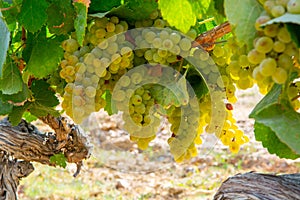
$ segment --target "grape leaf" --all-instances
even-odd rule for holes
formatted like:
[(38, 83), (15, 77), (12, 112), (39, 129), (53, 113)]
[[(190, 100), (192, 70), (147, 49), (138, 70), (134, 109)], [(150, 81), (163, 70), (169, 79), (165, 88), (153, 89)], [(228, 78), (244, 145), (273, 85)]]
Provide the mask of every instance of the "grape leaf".
[(43, 80), (35, 80), (32, 82), (31, 89), (31, 90), (33, 93), (34, 100), (42, 105), (46, 106), (47, 107), (53, 107), (58, 105), (59, 103), (59, 101), (55, 95), (55, 92), (51, 90), (50, 89), (50, 84)]
[(30, 57), (28, 63), (26, 67), (26, 70), (31, 73), (34, 77), (39, 78), (43, 78), (52, 73), (57, 69), (57, 66), (60, 60), (63, 56), (63, 50), (60, 46), (62, 39), (61, 37), (47, 38), (46, 39), (46, 35), (45, 30), (42, 30), (37, 36), (32, 38), (33, 39), (32, 50), (31, 50), (29, 46), (27, 52), (26, 56), (30, 55)]
[(50, 32), (56, 34), (66, 34), (72, 31), (73, 29), (75, 15), (75, 11), (73, 6), (71, 5), (69, 0), (53, 0), (51, 5), (48, 7), (47, 12), (48, 20), (47, 18), (48, 27)]
[(300, 14), (296, 14), (286, 13), (285, 14), (281, 16), (270, 20), (261, 26), (264, 26), (276, 23), (292, 23), (300, 25)]
[(1, 12), (0, 10), (0, 36), (1, 34), (0, 41), (0, 80), (2, 76), (3, 65), (4, 65), (7, 54), (7, 52), (9, 45), (10, 37), (10, 33), (5, 22)]
[(192, 76), (187, 76), (187, 79), (189, 83), (193, 89), (193, 90), (195, 93), (198, 99), (200, 99), (205, 95), (207, 94), (209, 90), (208, 89), (207, 85), (206, 85), (204, 80), (198, 75), (190, 75)]
[(16, 19), (19, 13), (20, 7), (19, 9), (20, 4), (19, 6), (15, 1), (12, 5), (12, 2), (8, 2), (10, 3), (4, 1), (0, 1), (0, 7), (3, 8), (9, 8), (9, 9), (2, 13), (6, 23), (9, 30), (12, 31), (16, 30)]
[(196, 15), (195, 14), (196, 18), (201, 19), (202, 19), (204, 15), (205, 16), (209, 8), (211, 1), (212, 0), (201, 1), (189, 0), (190, 5), (191, 4), (193, 11)]
[(300, 29), (300, 25), (295, 24), (291, 23), (287, 23), (286, 25), (287, 29), (289, 32), (293, 41), (294, 41), (298, 48), (300, 48), (300, 33), (299, 35)]
[(30, 92), (27, 86), (23, 83), (22, 90), (19, 92), (15, 94), (10, 95), (2, 94), (0, 91), (0, 99), (1, 97), (3, 101), (9, 101), (15, 103), (21, 103), (23, 102), (30, 97)]
[(33, 91), (33, 96), (34, 100), (30, 105), (29, 109), (31, 114), (37, 116), (35, 117), (45, 116), (49, 114), (54, 115), (52, 116), (57, 116), (60, 114), (53, 107), (59, 104), (59, 101), (55, 95), (55, 91), (50, 90), (50, 84), (43, 80), (34, 80), (32, 83), (31, 88), (32, 93)]
[(292, 107), (287, 104), (283, 103), (275, 103), (266, 108), (261, 112), (258, 113), (255, 117), (255, 121), (264, 125), (272, 129), (275, 133), (279, 140), (286, 144), (291, 150), (300, 155), (300, 131), (299, 133), (300, 127), (300, 114), (294, 111)]
[(13, 105), (6, 102), (3, 102), (0, 98), (0, 115), (4, 115), (8, 114), (12, 111), (13, 107)]
[(255, 121), (254, 127), (255, 137), (257, 141), (261, 141), (263, 146), (268, 149), (269, 153), (274, 154), (275, 154), (281, 158), (284, 158), (295, 159), (299, 157), (300, 157), (300, 155), (295, 154), (290, 148), (279, 139), (272, 129), (268, 127), (263, 124), (256, 122)]
[(227, 20), (226, 19), (224, 7), (224, 0), (214, 0), (216, 1), (211, 1), (209, 8), (206, 15), (204, 16), (207, 18), (214, 17), (214, 21), (220, 24)]
[(54, 154), (54, 155), (50, 157), (50, 162), (54, 164), (62, 167), (65, 168), (67, 165), (66, 160), (67, 162), (67, 160), (63, 153), (58, 153), (60, 154)]
[(6, 60), (6, 62), (3, 67), (2, 75), (2, 79), (0, 79), (0, 91), (2, 91), (2, 94), (7, 94), (9, 95), (17, 93), (21, 91), (23, 82), (22, 79), (20, 72), (14, 61), (8, 56)]
[(49, 114), (53, 116), (57, 117), (59, 116), (59, 112), (53, 108), (51, 107), (46, 106), (37, 101), (32, 103), (31, 102), (29, 109), (31, 114), (37, 117), (47, 116)]
[(275, 84), (272, 88), (267, 94), (256, 106), (252, 111), (249, 116), (251, 118), (256, 118), (257, 114), (258, 114), (266, 108), (271, 105), (277, 102), (278, 102), (278, 100), (282, 90), (282, 85)]
[(237, 38), (238, 42), (242, 44), (246, 44), (248, 49), (251, 49), (253, 46), (253, 41), (256, 36), (256, 30), (254, 25), (256, 20), (259, 16), (263, 10), (263, 9), (259, 2), (255, 0), (225, 0), (224, 3), (225, 13), (228, 19), (228, 20), (232, 27), (233, 31)]
[(110, 11), (112, 8), (117, 7), (121, 5), (121, 0), (112, 0), (108, 1), (102, 0), (93, 0), (90, 5), (89, 12), (90, 14), (95, 13), (100, 13)]
[(87, 26), (87, 10), (86, 6), (82, 3), (77, 3), (77, 1), (74, 5), (76, 12), (77, 15), (75, 19), (74, 24), (76, 32), (76, 36), (77, 40), (80, 45), (83, 45), (83, 41), (85, 36), (85, 29)]
[(196, 13), (194, 13), (194, 11), (193, 7), (189, 1), (190, 0), (161, 0), (157, 3), (159, 3), (159, 8), (161, 11), (162, 17), (166, 20), (167, 20), (170, 25), (170, 26), (174, 26), (178, 29), (185, 33), (189, 30), (191, 26), (195, 25), (197, 16), (196, 17)]
[(27, 112), (24, 112), (22, 118), (23, 118), (29, 123), (34, 121), (38, 119), (37, 117), (33, 115), (29, 112), (25, 111)]
[(10, 112), (8, 116), (10, 123), (14, 126), (19, 125), (17, 124), (21, 121), (23, 114), (28, 108), (30, 104), (31, 103), (27, 102), (22, 106), (13, 106), (13, 108), (11, 112)]
[[(151, 12), (157, 9), (157, 4), (155, 0), (150, 0), (146, 1), (142, 0), (129, 0), (131, 1), (127, 1), (122, 5), (116, 8), (112, 8), (110, 12), (107, 14), (111, 15), (115, 15), (128, 21), (130, 21), (148, 19)], [(142, 9), (142, 13), (141, 11)]]
[(33, 32), (40, 30), (45, 23), (47, 19), (46, 9), (47, 9), (49, 5), (46, 0), (23, 0), (22, 4), (21, 11), (18, 17), (19, 22), (25, 27), (28, 31)]

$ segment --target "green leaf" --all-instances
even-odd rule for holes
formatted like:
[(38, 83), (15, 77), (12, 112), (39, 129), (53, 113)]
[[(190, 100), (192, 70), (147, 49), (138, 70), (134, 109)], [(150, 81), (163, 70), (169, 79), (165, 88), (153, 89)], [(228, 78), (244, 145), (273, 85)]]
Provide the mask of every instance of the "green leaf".
[(268, 149), (269, 153), (274, 154), (275, 154), (281, 158), (284, 158), (295, 159), (299, 157), (300, 157), (300, 155), (295, 154), (286, 144), (281, 141), (271, 129), (263, 124), (256, 122), (255, 121), (254, 127), (255, 137), (257, 141), (261, 141), (263, 146)]
[(67, 162), (67, 160), (63, 153), (58, 153), (60, 154), (54, 154), (54, 155), (50, 157), (50, 162), (54, 164), (62, 167), (65, 168), (67, 165), (66, 160)]
[(206, 85), (204, 80), (198, 75), (191, 75), (193, 76), (188, 76), (187, 79), (189, 83), (192, 87), (198, 99), (200, 99), (205, 95), (207, 94), (209, 90), (208, 89), (207, 85)]
[(70, 33), (73, 29), (75, 15), (75, 11), (73, 6), (69, 0), (53, 0), (51, 5), (48, 7), (47, 11), (47, 15), (48, 17), (47, 22), (50, 33), (59, 34), (66, 34)]
[(282, 91), (282, 85), (275, 84), (272, 88), (267, 94), (256, 106), (252, 111), (249, 116), (251, 118), (256, 118), (257, 115), (262, 111), (269, 106), (274, 104), (274, 103), (278, 102), (279, 97)]
[(300, 114), (294, 111), (294, 110), (291, 106), (284, 104), (280, 104), (276, 103), (266, 108), (261, 112), (258, 113), (255, 117), (256, 122), (263, 124), (268, 127), (272, 129), (275, 133), (279, 140), (286, 144), (291, 150), (300, 155), (300, 131), (299, 133), (300, 127)]
[(279, 17), (275, 18), (271, 20), (270, 20), (261, 26), (264, 26), (276, 23), (292, 23), (300, 25), (300, 14), (295, 14), (285, 13), (285, 14)]
[(25, 111), (27, 112), (24, 112), (22, 118), (23, 118), (29, 123), (34, 121), (38, 119), (37, 117), (33, 115), (29, 112)]
[(33, 96), (35, 100), (35, 102), (39, 102), (38, 103), (47, 107), (53, 107), (58, 105), (59, 103), (59, 101), (55, 95), (55, 92), (51, 90), (50, 89), (50, 84), (43, 80), (35, 80), (32, 82), (31, 89), (32, 93), (33, 91)]
[[(140, 0), (128, 0), (122, 5), (116, 8), (112, 8), (110, 12), (107, 14), (111, 15), (115, 15), (128, 21), (134, 21), (139, 20), (148, 19), (151, 12), (157, 9), (157, 4), (155, 0), (146, 0), (148, 1)], [(141, 11), (142, 9), (142, 13)]]
[(60, 44), (62, 40), (63, 39), (59, 37), (51, 38), (46, 38), (46, 34), (44, 29), (43, 31), (38, 34), (35, 39), (33, 37), (32, 51), (29, 46), (28, 48), (29, 48), (26, 55), (30, 54), (30, 57), (27, 65), (26, 70), (31, 73), (34, 77), (39, 78), (43, 78), (52, 73), (57, 69), (58, 64), (60, 60), (63, 56), (63, 50), (60, 46)]
[(15, 94), (9, 95), (2, 94), (0, 91), (0, 98), (2, 98), (2, 100), (7, 102), (8, 101), (9, 101), (13, 103), (21, 103), (23, 102), (30, 97), (30, 92), (27, 86), (23, 82), (22, 90), (19, 92)]
[(51, 107), (46, 106), (37, 101), (38, 102), (34, 102), (30, 105), (29, 109), (31, 114), (37, 117), (47, 116), (49, 114), (53, 116), (57, 117), (59, 116), (59, 112), (53, 108)]
[(28, 31), (33, 32), (40, 30), (45, 23), (47, 19), (46, 9), (48, 8), (48, 4), (46, 0), (23, 0), (22, 4), (21, 11), (18, 17), (19, 22), (25, 27)]
[(0, 80), (2, 76), (3, 64), (5, 63), (6, 55), (7, 57), (7, 52), (9, 45), (10, 37), (10, 33), (5, 22), (1, 12), (0, 10), (0, 36), (1, 34), (0, 41)]
[(2, 93), (3, 94), (7, 94), (9, 95), (17, 93), (21, 91), (22, 89), (23, 82), (22, 79), (20, 72), (14, 61), (8, 56), (6, 60), (6, 62), (3, 67), (2, 75), (2, 79), (0, 79), (0, 90)]
[(166, 20), (167, 20), (170, 25), (170, 26), (174, 26), (178, 29), (182, 31), (184, 33), (188, 32), (191, 26), (195, 25), (197, 17), (192, 5), (189, 0), (159, 0), (159, 8), (161, 11), (162, 17)]
[(10, 123), (14, 126), (18, 125), (20, 122), (22, 118), (23, 114), (28, 108), (30, 104), (31, 103), (27, 102), (22, 106), (14, 106), (12, 110), (9, 114), (8, 116)]
[(300, 29), (300, 25), (295, 24), (291, 23), (287, 23), (286, 25), (287, 29), (288, 30), (290, 34), (292, 39), (297, 46), (299, 49), (300, 47), (300, 33), (299, 35)]
[(256, 30), (254, 25), (256, 20), (259, 16), (263, 10), (262, 6), (260, 4), (257, 0), (226, 0), (224, 1), (225, 13), (229, 22), (231, 25), (233, 29), (233, 31), (236, 36), (238, 41), (242, 44), (246, 44), (248, 49), (251, 49), (253, 46), (253, 41), (256, 36)]
[(110, 115), (115, 114), (117, 113), (117, 109), (112, 106), (116, 106), (113, 104), (112, 103), (112, 95), (109, 90), (106, 90), (103, 97), (105, 98), (106, 104), (104, 108), (105, 111)]
[(207, 0), (203, 1), (203, 0), (202, 1), (198, 0), (194, 1), (196, 0), (189, 0), (190, 5), (191, 4), (193, 11), (196, 15), (196, 18), (200, 19), (204, 18), (203, 17), (207, 12), (209, 8), (211, 1), (212, 0)]
[(34, 80), (32, 83), (31, 88), (31, 92), (32, 90), (34, 100), (30, 105), (29, 109), (31, 114), (37, 116), (35, 117), (45, 116), (49, 114), (55, 116), (59, 116), (59, 112), (54, 109), (53, 107), (58, 105), (59, 101), (55, 95), (55, 92), (50, 89), (50, 84), (43, 80)]
[(112, 8), (117, 7), (121, 5), (121, 0), (109, 0), (111, 1), (103, 0), (92, 0), (89, 8), (89, 13), (101, 13), (106, 12), (111, 10)]
[(77, 1), (74, 5), (76, 12), (77, 15), (75, 19), (74, 24), (76, 32), (76, 37), (78, 42), (81, 46), (83, 45), (83, 41), (85, 36), (85, 30), (87, 26), (87, 10), (86, 6), (82, 3), (77, 3)]
[(15, 30), (16, 30), (16, 19), (19, 13), (21, 5), (16, 2), (15, 1), (12, 5), (12, 2), (9, 3), (4, 1), (0, 1), (0, 7), (3, 8), (8, 8), (10, 9), (6, 10), (2, 13), (4, 18), (5, 18), (6, 23), (8, 28), (11, 32)]
[(217, 24), (220, 24), (227, 20), (225, 15), (224, 4), (224, 0), (213, 0), (215, 1), (211, 1), (211, 2), (206, 15), (205, 17), (208, 18), (213, 17), (215, 22), (217, 22)]
[(13, 105), (6, 102), (3, 102), (0, 98), (0, 115), (4, 115), (8, 114), (12, 111), (13, 107)]

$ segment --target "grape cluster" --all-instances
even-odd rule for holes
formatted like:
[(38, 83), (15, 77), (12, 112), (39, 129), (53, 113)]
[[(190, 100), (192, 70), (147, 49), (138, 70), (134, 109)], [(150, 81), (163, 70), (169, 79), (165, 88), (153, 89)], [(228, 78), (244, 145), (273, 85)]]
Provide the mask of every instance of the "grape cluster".
[(181, 107), (171, 106), (168, 110), (167, 114), (168, 120), (171, 124), (171, 128), (172, 136), (168, 139), (169, 147), (170, 145), (170, 150), (174, 157), (175, 161), (180, 162), (184, 161), (196, 156), (198, 152), (196, 146), (202, 143), (200, 136), (197, 131), (197, 127), (199, 126), (199, 122), (198, 101), (196, 97), (190, 99), (189, 104)]
[[(241, 145), (248, 142), (249, 138), (245, 135), (244, 135), (243, 131), (239, 129), (236, 123), (236, 121), (233, 117), (232, 110), (232, 105), (227, 103), (228, 107), (229, 108), (226, 107), (225, 117), (223, 121), (224, 122), (221, 128), (221, 132), (215, 136), (219, 137), (222, 142), (225, 146), (229, 146), (230, 151), (236, 154), (239, 150)], [(201, 135), (204, 131), (209, 132), (209, 127), (212, 126), (212, 120), (211, 105), (212, 101), (210, 97), (208, 96), (204, 96), (200, 101), (200, 114), (198, 131), (198, 135)]]
[(254, 42), (254, 47), (248, 54), (248, 59), (251, 64), (255, 65), (252, 75), (263, 92), (265, 94), (273, 83), (283, 84), (287, 81), (289, 75), (293, 69), (293, 60), (299, 60), (299, 55), (298, 50), (295, 44), (294, 44), (288, 31), (284, 24), (270, 24), (265, 26), (261, 26), (273, 18), (281, 16), (287, 12), (300, 14), (296, 7), (300, 5), (297, 1), (291, 0), (272, 1), (268, 0), (263, 3), (264, 9), (265, 9), (257, 19), (255, 24), (259, 37), (256, 38)]
[[(62, 107), (66, 112), (76, 123), (80, 123), (93, 112), (105, 107), (106, 102), (105, 97), (108, 93), (112, 94), (112, 108), (123, 112), (124, 127), (130, 134), (130, 139), (137, 142), (139, 149), (146, 149), (150, 141), (154, 139), (161, 120), (161, 116), (166, 116), (171, 124), (172, 135), (168, 140), (171, 152), (174, 156), (175, 160), (179, 162), (197, 155), (196, 145), (203, 143), (200, 136), (204, 130), (210, 133), (214, 133), (234, 152), (238, 151), (240, 145), (244, 143), (247, 139), (237, 127), (231, 113), (225, 110), (224, 99), (234, 102), (235, 84), (240, 88), (252, 87), (253, 82), (250, 78), (253, 70), (250, 65), (244, 51), (234, 50), (227, 50), (237, 43), (229, 42), (222, 46), (217, 45), (213, 51), (209, 53), (197, 47), (192, 47), (192, 42), (198, 33), (193, 29), (184, 35), (177, 31), (171, 29), (166, 21), (161, 18), (160, 12), (157, 10), (152, 12), (149, 18), (129, 24), (115, 16), (98, 18), (91, 21), (87, 28), (83, 46), (79, 46), (75, 36), (66, 40), (62, 44), (64, 51), (64, 58), (60, 64), (60, 76), (67, 83), (64, 89)], [(186, 61), (191, 61), (195, 59), (196, 71), (200, 71), (208, 87), (212, 101), (205, 97), (200, 101), (201, 114), (199, 110), (199, 101), (186, 80), (186, 75), (195, 69)], [(238, 57), (231, 56), (237, 52), (241, 52)], [(234, 67), (238, 68), (235, 72), (231, 73)], [(245, 85), (244, 80), (251, 82)], [(128, 30), (129, 26), (136, 29)], [(181, 72), (185, 73), (182, 77)]]
[(95, 20), (87, 32), (83, 47), (80, 48), (76, 40), (72, 38), (64, 41), (62, 45), (65, 51), (65, 59), (61, 61), (61, 67), (60, 76), (66, 80), (65, 92), (63, 96), (64, 100), (62, 106), (68, 115), (71, 116), (76, 123), (81, 123), (83, 119), (89, 116), (91, 112), (98, 111), (105, 106), (105, 101), (102, 96), (106, 90), (112, 91), (115, 84), (123, 74), (127, 73), (127, 70), (133, 67), (133, 61), (134, 55), (132, 52), (132, 45), (125, 40), (125, 35), (121, 33), (129, 27), (125, 21), (121, 21), (116, 17), (108, 18), (104, 17)]

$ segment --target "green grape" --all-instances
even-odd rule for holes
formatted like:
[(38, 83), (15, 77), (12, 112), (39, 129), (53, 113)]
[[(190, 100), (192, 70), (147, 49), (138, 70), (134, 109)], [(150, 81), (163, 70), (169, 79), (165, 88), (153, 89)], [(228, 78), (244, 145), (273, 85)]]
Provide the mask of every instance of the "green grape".
[(296, 14), (300, 14), (300, 1), (298, 0), (289, 0), (287, 6), (287, 10), (289, 13)]
[(143, 79), (142, 75), (140, 73), (136, 72), (134, 73), (132, 73), (131, 76), (131, 81), (133, 84), (137, 84), (141, 82)]
[(153, 60), (153, 53), (151, 49), (147, 50), (144, 54), (145, 59), (149, 61)]
[(95, 36), (100, 39), (104, 38), (106, 35), (106, 30), (102, 28), (100, 28), (95, 31)]
[(152, 42), (152, 46), (155, 48), (160, 48), (162, 45), (162, 39), (160, 38), (155, 38)]
[(273, 17), (278, 17), (284, 14), (285, 12), (285, 8), (281, 5), (277, 5), (275, 6), (271, 9), (271, 13)]
[(141, 105), (135, 105), (134, 108), (135, 112), (139, 114), (144, 114), (146, 111), (146, 106), (143, 104), (139, 104)]
[(265, 11), (266, 10), (270, 15), (271, 13), (272, 8), (276, 5), (274, 0), (268, 0), (266, 1), (265, 1), (263, 5)]
[(264, 76), (272, 76), (276, 69), (277, 65), (276, 61), (274, 60), (276, 59), (271, 58), (267, 58), (265, 59), (261, 62), (259, 66), (261, 74)]
[(111, 43), (110, 42), (106, 50), (110, 55), (115, 54), (118, 50), (118, 44), (114, 42)]
[(168, 39), (164, 39), (162, 43), (162, 47), (168, 50), (172, 49), (172, 48), (174, 45), (172, 41), (173, 40)]
[(264, 53), (260, 53), (260, 52), (254, 49), (253, 49), (249, 52), (248, 53), (247, 58), (248, 56), (248, 61), (252, 64), (258, 64), (266, 57)]
[(63, 41), (62, 46), (65, 51), (68, 52), (72, 53), (76, 51), (77, 49), (78, 51), (79, 46), (78, 42), (74, 39), (70, 38), (71, 39), (66, 39), (68, 40)]
[(113, 100), (121, 102), (125, 100), (126, 96), (126, 95), (125, 91), (121, 90), (116, 90), (118, 91), (114, 91), (112, 96)]
[(269, 37), (276, 37), (278, 32), (279, 28), (278, 24), (273, 24), (265, 26), (263, 30), (265, 35)]
[(286, 69), (287, 70), (291, 68), (292, 65), (293, 67), (293, 62), (290, 56), (284, 53), (280, 55), (279, 54), (278, 60), (277, 62), (279, 67), (282, 68)]
[(191, 46), (191, 41), (190, 40), (186, 38), (182, 38), (179, 43), (180, 48), (184, 51), (186, 51), (190, 50)]
[(156, 38), (156, 34), (152, 31), (150, 31), (146, 33), (144, 37), (145, 39), (148, 43), (152, 43), (155, 38)]
[(286, 70), (280, 67), (277, 67), (275, 71), (272, 75), (272, 78), (275, 83), (280, 84), (284, 84), (286, 81), (288, 76)]
[(261, 37), (257, 40), (255, 44), (255, 48), (258, 52), (263, 53), (267, 53), (271, 51), (273, 47), (273, 40), (269, 37), (264, 36), (262, 37)]
[(286, 47), (285, 43), (284, 43), (280, 41), (275, 41), (273, 46), (273, 50), (278, 53), (280, 53), (284, 52), (284, 51)]
[(134, 105), (138, 105), (142, 104), (142, 100), (143, 100), (141, 96), (139, 95), (133, 95), (131, 99), (131, 101)]
[(166, 24), (166, 21), (161, 19), (156, 19), (154, 22), (153, 26), (159, 28), (164, 28)]
[(264, 16), (266, 15), (262, 16), (261, 16), (256, 19), (255, 26), (256, 30), (261, 31), (264, 29), (262, 28), (261, 25), (267, 22), (271, 19), (269, 16)]
[(177, 33), (173, 33), (175, 32), (171, 33), (169, 39), (170, 37), (170, 39), (173, 43), (174, 45), (179, 43), (181, 39), (181, 36)]
[(84, 99), (80, 96), (73, 96), (73, 102), (74, 106), (83, 106), (85, 103)]
[(106, 27), (105, 27), (107, 32), (114, 32), (115, 30), (115, 24), (111, 22), (107, 22)]
[(212, 53), (213, 53), (213, 56), (214, 54), (217, 58), (223, 56), (225, 52), (224, 53), (224, 49), (220, 46), (215, 46)]
[(289, 33), (287, 29), (285, 27), (281, 27), (283, 28), (280, 28), (278, 32), (277, 37), (279, 40), (280, 41), (284, 43), (288, 43), (291, 42), (291, 38)]

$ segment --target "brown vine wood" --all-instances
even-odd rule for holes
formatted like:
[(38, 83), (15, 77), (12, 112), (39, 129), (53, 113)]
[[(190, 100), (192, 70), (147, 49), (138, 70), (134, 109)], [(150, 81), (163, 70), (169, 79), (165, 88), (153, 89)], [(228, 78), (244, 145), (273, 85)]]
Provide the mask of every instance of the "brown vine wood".
[(270, 174), (264, 174), (258, 173), (251, 172), (243, 174), (238, 174), (230, 178), (223, 182), (223, 183), (215, 195), (214, 200), (270, 200), (300, 200), (300, 174), (294, 174), (280, 175), (278, 176)]
[(192, 46), (194, 47), (201, 46), (201, 48), (202, 48), (207, 51), (211, 51), (214, 47), (217, 39), (218, 39), (231, 32), (231, 27), (229, 23), (230, 22), (225, 22), (221, 24), (208, 31), (205, 32), (196, 37), (195, 41)]
[(78, 174), (82, 165), (82, 161), (90, 156), (92, 148), (87, 137), (84, 133), (78, 126), (70, 124), (63, 118), (56, 118), (52, 116), (48, 116), (40, 119), (47, 124), (56, 132), (42, 133), (34, 126), (23, 119), (18, 126), (12, 127), (7, 118), (6, 118), (0, 122), (0, 196), (0, 200), (13, 200), (17, 199), (16, 192), (20, 179), (30, 174), (34, 170), (30, 162), (37, 162), (55, 167), (55, 163), (50, 162), (50, 157), (56, 154), (60, 153), (64, 154), (68, 162), (77, 164), (77, 170), (74, 176)]
[(0, 152), (0, 200), (16, 200), (17, 198), (17, 188), (19, 184), (19, 180), (27, 176), (34, 170), (33, 166), (30, 162), (22, 161), (18, 161), (14, 159), (10, 159), (8, 155), (4, 152)]

